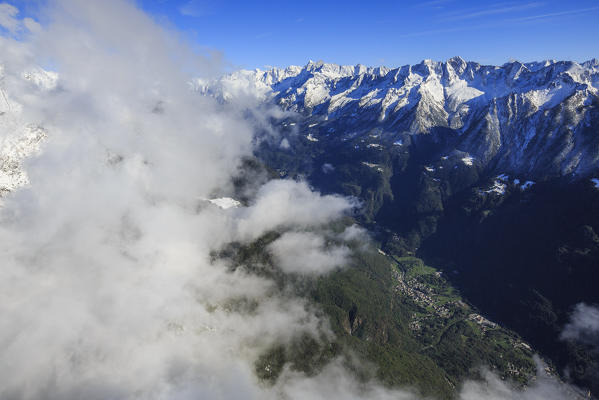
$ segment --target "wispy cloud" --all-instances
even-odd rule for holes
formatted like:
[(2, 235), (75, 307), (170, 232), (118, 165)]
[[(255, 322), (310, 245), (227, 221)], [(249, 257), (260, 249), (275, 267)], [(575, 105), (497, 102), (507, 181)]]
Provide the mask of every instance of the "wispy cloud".
[(256, 35), (255, 34), (255, 39), (263, 39), (268, 37), (272, 35), (272, 33), (270, 32), (262, 32), (264, 33), (260, 33)]
[[(492, 28), (498, 28), (530, 22), (543, 20), (563, 16), (575, 15), (595, 11), (599, 11), (599, 6), (569, 10), (514, 18), (504, 17), (493, 22), (465, 25), (453, 25), (436, 29), (425, 30), (407, 33), (397, 36), (400, 38), (407, 38), (433, 35), (456, 32), (480, 30)], [(465, 14), (459, 15), (455, 11), (450, 14), (445, 14), (443, 20), (448, 21), (453, 21), (506, 13), (522, 11), (543, 5), (543, 3), (537, 2), (515, 6), (517, 5), (513, 5), (485, 10), (473, 11)]]
[(424, 36), (446, 33), (474, 30), (486, 28), (497, 25), (496, 23), (491, 25), (487, 24), (481, 25), (472, 25), (456, 27), (427, 30), (403, 34), (398, 36), (400, 38), (406, 38)]
[(506, 5), (498, 7), (493, 7), (463, 12), (456, 12), (443, 16), (442, 19), (447, 21), (451, 20), (451, 21), (471, 19), (489, 16), (519, 12), (542, 6), (545, 3), (539, 2), (528, 3), (515, 5)]
[(569, 10), (558, 12), (549, 13), (529, 16), (520, 18), (513, 19), (510, 21), (530, 21), (551, 18), (561, 16), (573, 15), (593, 11), (599, 10), (599, 6), (595, 6), (597, 7), (592, 7), (579, 9)]
[(444, 5), (453, 1), (454, 0), (430, 0), (432, 1), (428, 1), (417, 3), (419, 4), (414, 5), (415, 8), (440, 8), (444, 6)]
[(570, 318), (570, 321), (565, 325), (563, 330), (560, 335), (560, 340), (571, 341), (577, 341), (586, 344), (599, 352), (599, 308), (584, 303), (580, 303), (575, 306)]
[(201, 17), (211, 13), (212, 9), (211, 5), (204, 1), (194, 0), (190, 0), (182, 4), (178, 9), (179, 13), (185, 16), (192, 17)]

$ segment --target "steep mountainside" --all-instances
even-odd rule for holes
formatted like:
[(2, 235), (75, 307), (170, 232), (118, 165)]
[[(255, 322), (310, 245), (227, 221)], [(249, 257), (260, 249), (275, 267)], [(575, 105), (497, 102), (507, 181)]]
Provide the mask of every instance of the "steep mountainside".
[[(256, 373), (267, 382), (274, 382), (285, 368), (312, 374), (335, 357), (344, 356), (350, 368), (360, 377), (375, 376), (387, 385), (413, 388), (425, 396), (440, 399), (453, 399), (466, 378), (480, 377), (481, 367), (490, 369), (521, 388), (534, 382), (535, 363), (532, 358), (532, 349), (515, 334), (488, 320), (463, 301), (458, 293), (438, 271), (414, 257), (395, 257), (369, 246), (364, 246), (363, 238), (357, 237), (349, 241), (354, 255), (346, 267), (316, 279), (300, 277), (290, 279), (279, 272), (271, 254), (267, 251), (270, 244), (282, 235), (277, 232), (270, 232), (248, 246), (233, 243), (214, 256), (220, 258), (232, 258), (234, 267), (273, 277), (283, 289), (312, 300), (326, 314), (335, 334), (333, 338), (304, 336), (289, 346), (276, 346), (264, 353), (256, 365)], [(330, 228), (340, 232), (353, 222), (349, 219), (335, 224)], [(355, 354), (373, 363), (366, 366), (356, 361)]]
[(288, 112), (271, 122), (281, 135), (266, 135), (257, 155), (281, 175), (306, 179), (321, 191), (356, 196), (362, 203), (357, 219), (377, 233), (385, 252), (400, 256), (417, 255), (441, 269), (482, 312), (516, 330), (575, 383), (599, 393), (599, 356), (587, 340), (564, 340), (561, 333), (577, 303), (598, 304), (599, 257), (599, 62), (548, 61), (539, 63), (510, 62), (502, 66), (486, 66), (456, 58), (443, 62), (424, 61), (417, 65), (392, 69), (338, 66), (319, 62), (285, 69), (237, 72), (214, 82), (197, 82), (198, 89), (226, 100), (233, 96), (255, 96)]

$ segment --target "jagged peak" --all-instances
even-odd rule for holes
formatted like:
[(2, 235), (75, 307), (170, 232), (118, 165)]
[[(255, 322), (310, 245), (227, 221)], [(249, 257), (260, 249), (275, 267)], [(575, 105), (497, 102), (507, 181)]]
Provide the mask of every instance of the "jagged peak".
[[(353, 85), (370, 91), (377, 90), (387, 93), (390, 84), (397, 89), (400, 85), (415, 86), (427, 81), (430, 89), (440, 93), (438, 86), (451, 85), (456, 82), (457, 86), (448, 93), (453, 93), (456, 87), (471, 88), (463, 90), (473, 92), (482, 92), (490, 96), (501, 96), (512, 91), (525, 93), (537, 84), (545, 85), (534, 90), (545, 90), (548, 83), (561, 77), (571, 81), (590, 85), (594, 91), (599, 91), (596, 75), (599, 71), (599, 62), (595, 59), (580, 64), (576, 62), (549, 60), (525, 63), (515, 60), (499, 66), (483, 65), (470, 61), (465, 61), (461, 56), (455, 56), (444, 61), (424, 60), (418, 64), (402, 66), (398, 68), (376, 67), (369, 67), (362, 64), (344, 65), (311, 60), (303, 66), (290, 66), (284, 69), (275, 68), (253, 75), (264, 84), (272, 86), (283, 83), (276, 91), (296, 88), (301, 91), (305, 84), (309, 84), (311, 88), (322, 86), (321, 93), (330, 92), (333, 82), (348, 78), (357, 80)], [(462, 97), (451, 94), (452, 102)], [(560, 86), (564, 81), (556, 81), (555, 85)], [(243, 77), (243, 73), (236, 73), (238, 77)], [(541, 99), (547, 94), (539, 94)], [(390, 79), (378, 80), (386, 77)]]
[(456, 73), (461, 74), (467, 68), (468, 64), (464, 59), (459, 56), (454, 56), (446, 61), (445, 65), (451, 67)]
[(547, 60), (529, 62), (525, 64), (528, 69), (532, 71), (537, 71), (555, 64), (559, 62), (558, 61), (553, 59), (545, 59)]
[(582, 63), (583, 66), (588, 68), (595, 67), (599, 67), (599, 61), (597, 58), (593, 58), (591, 59), (586, 61)]
[(572, 61), (561, 61), (553, 59), (549, 59), (540, 61), (522, 62), (516, 59), (511, 59), (507, 62), (501, 65), (485, 65), (472, 61), (467, 61), (460, 56), (455, 56), (443, 61), (436, 61), (432, 59), (424, 59), (416, 64), (409, 64), (395, 67), (377, 66), (375, 67), (362, 64), (346, 65), (325, 62), (321, 60), (316, 61), (310, 60), (303, 66), (292, 65), (283, 69), (277, 68), (267, 69), (267, 71), (273, 71), (298, 72), (302, 70), (328, 72), (342, 72), (343, 75), (382, 74), (395, 70), (414, 68), (420, 66), (430, 69), (437, 69), (445, 65), (451, 65), (454, 69), (459, 66), (464, 69), (469, 65), (482, 66), (494, 69), (504, 69), (516, 72), (517, 69), (535, 72), (541, 69), (555, 65), (577, 65), (587, 68), (599, 67), (599, 60), (594, 58), (590, 60), (580, 63)]
[(325, 64), (323, 60), (319, 60), (317, 61), (309, 60), (307, 64), (306, 65), (306, 69), (314, 68), (318, 68), (323, 66)]
[(418, 64), (416, 65), (423, 67), (430, 72), (437, 70), (444, 63), (430, 59), (424, 59)]
[(452, 57), (446, 61), (446, 63), (457, 64), (463, 65), (468, 63), (466, 61), (461, 57), (457, 55), (453, 57)]

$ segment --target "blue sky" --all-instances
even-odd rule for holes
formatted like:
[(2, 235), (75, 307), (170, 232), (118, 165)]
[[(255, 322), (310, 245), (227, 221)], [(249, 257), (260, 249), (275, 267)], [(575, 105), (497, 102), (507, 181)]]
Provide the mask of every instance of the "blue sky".
[[(190, 41), (201, 48), (221, 52), (232, 67), (252, 68), (270, 66), (303, 65), (311, 59), (344, 64), (356, 64), (397, 66), (416, 63), (426, 58), (444, 60), (458, 54), (466, 59), (489, 64), (501, 64), (511, 59), (526, 61), (549, 59), (570, 59), (580, 61), (599, 57), (599, 0), (485, 1), (457, 0), (394, 1), (364, 0), (329, 1), (325, 0), (284, 1), (172, 0), (135, 0), (137, 4), (162, 24), (178, 30)], [(17, 5), (32, 2), (16, 1)]]

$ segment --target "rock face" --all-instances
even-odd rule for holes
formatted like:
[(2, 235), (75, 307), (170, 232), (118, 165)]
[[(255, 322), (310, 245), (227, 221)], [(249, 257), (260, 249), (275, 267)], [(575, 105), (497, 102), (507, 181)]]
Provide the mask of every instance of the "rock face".
[(220, 79), (218, 83), (200, 84), (201, 90), (214, 92), (226, 99), (241, 92), (257, 94), (261, 99), (271, 99), (287, 110), (299, 112), (306, 117), (311, 137), (318, 141), (323, 135), (345, 141), (368, 134), (380, 136), (381, 144), (407, 143), (421, 135), (432, 135), (436, 141), (448, 142), (444, 149), (447, 153), (457, 150), (466, 153), (477, 164), (497, 171), (523, 175), (538, 179), (573, 174), (586, 176), (598, 166), (599, 150), (599, 61), (591, 60), (581, 64), (569, 61), (550, 61), (531, 63), (512, 62), (499, 66), (487, 66), (455, 57), (444, 62), (425, 60), (418, 64), (391, 69), (383, 67), (346, 66), (311, 62), (305, 66), (263, 71), (240, 71)]

